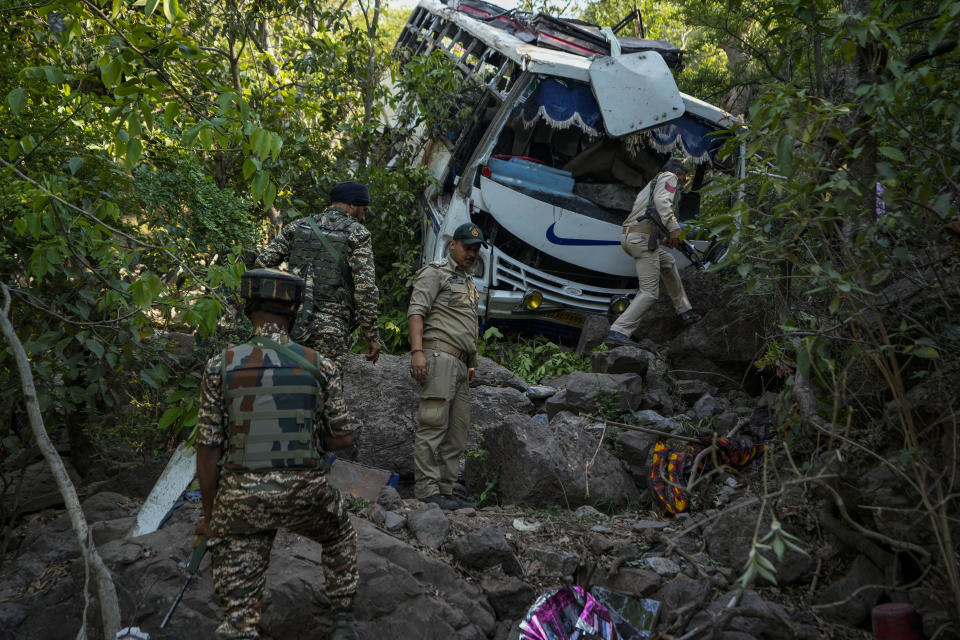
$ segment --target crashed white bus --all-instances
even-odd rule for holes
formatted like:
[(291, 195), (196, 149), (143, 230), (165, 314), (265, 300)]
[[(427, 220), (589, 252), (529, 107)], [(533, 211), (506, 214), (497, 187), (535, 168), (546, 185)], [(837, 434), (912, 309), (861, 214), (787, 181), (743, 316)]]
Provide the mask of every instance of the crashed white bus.
[[(468, 221), (480, 226), (489, 242), (474, 270), (483, 321), (546, 320), (538, 329), (577, 328), (589, 313), (618, 314), (629, 302), (637, 287), (633, 260), (620, 247), (620, 228), (637, 194), (671, 153), (679, 149), (696, 168), (692, 189), (681, 197), (681, 218), (694, 225), (699, 208), (698, 188), (711, 171), (742, 172), (741, 163), (734, 159), (722, 167), (715, 155), (725, 131), (739, 123), (730, 113), (679, 92), (672, 71), (682, 65), (682, 52), (664, 41), (615, 36), (614, 32), (578, 21), (508, 11), (480, 0), (421, 0), (413, 11), (395, 47), (401, 58), (440, 50), (461, 70), (464, 98), (473, 113), (462, 130), (435, 135), (423, 149), (421, 161), (429, 167), (439, 186), (428, 189), (423, 198), (422, 262), (444, 259), (453, 229)], [(705, 264), (718, 259), (723, 249), (717, 243), (687, 235)], [(677, 252), (678, 267), (686, 267), (691, 261)]]

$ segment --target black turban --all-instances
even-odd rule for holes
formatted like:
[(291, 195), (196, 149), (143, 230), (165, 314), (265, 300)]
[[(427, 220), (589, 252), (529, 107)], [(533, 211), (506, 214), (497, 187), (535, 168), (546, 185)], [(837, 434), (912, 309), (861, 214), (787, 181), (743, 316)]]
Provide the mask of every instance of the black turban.
[(333, 203), (340, 202), (351, 205), (366, 206), (370, 205), (370, 196), (369, 191), (365, 185), (356, 182), (348, 181), (338, 183), (333, 187), (330, 193), (330, 201)]

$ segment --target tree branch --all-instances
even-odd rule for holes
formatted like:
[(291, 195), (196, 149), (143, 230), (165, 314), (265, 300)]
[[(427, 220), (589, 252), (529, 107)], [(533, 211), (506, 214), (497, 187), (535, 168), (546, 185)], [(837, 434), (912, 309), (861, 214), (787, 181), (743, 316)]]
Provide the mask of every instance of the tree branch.
[(65, 505), (87, 568), (95, 575), (105, 638), (114, 639), (120, 628), (121, 614), (116, 589), (111, 575), (95, 547), (89, 527), (81, 507), (76, 490), (67, 473), (62, 460), (46, 430), (40, 410), (32, 374), (26, 353), (9, 319), (11, 297), (7, 284), (0, 284), (3, 295), (3, 302), (0, 311), (0, 328), (13, 353), (17, 366), (29, 419), (35, 439), (48, 463)]

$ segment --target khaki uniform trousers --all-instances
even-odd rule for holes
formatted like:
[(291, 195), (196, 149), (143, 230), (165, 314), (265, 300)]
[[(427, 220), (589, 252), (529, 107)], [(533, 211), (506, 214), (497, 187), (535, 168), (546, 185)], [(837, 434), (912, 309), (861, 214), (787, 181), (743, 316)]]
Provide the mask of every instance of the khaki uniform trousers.
[(426, 349), (425, 354), (429, 368), (428, 377), (421, 389), (418, 413), (418, 429), (415, 437), (414, 448), (415, 497), (421, 499), (438, 493), (450, 495), (459, 473), (459, 460), (466, 445), (470, 416), (468, 377), (468, 367), (463, 361), (452, 355), (438, 350)]
[(623, 250), (635, 259), (635, 263), (639, 286), (638, 293), (628, 307), (615, 321), (610, 330), (629, 336), (638, 328), (642, 316), (657, 299), (659, 295), (659, 282), (662, 277), (674, 308), (678, 314), (682, 313), (692, 308), (684, 289), (675, 260), (662, 244), (654, 252), (647, 249), (649, 234), (638, 232), (634, 232), (622, 236), (621, 243)]

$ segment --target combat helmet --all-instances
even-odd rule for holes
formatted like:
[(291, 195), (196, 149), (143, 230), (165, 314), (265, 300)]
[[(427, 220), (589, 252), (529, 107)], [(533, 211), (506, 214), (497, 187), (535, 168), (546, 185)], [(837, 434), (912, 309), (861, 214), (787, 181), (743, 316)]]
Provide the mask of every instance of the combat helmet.
[(254, 311), (261, 310), (294, 318), (303, 298), (305, 283), (303, 279), (293, 274), (280, 270), (268, 268), (259, 268), (247, 271), (241, 276), (240, 297), (245, 301), (244, 312), (248, 315)]

